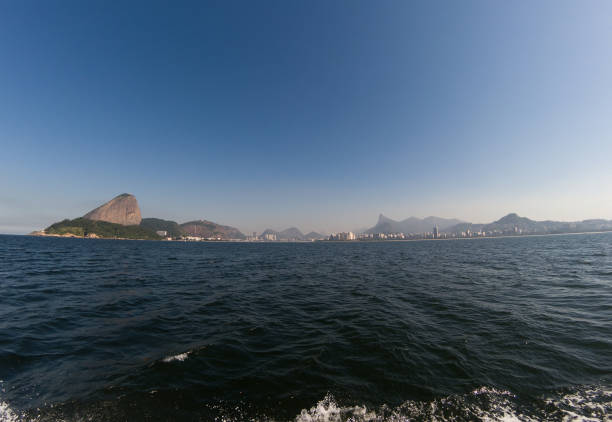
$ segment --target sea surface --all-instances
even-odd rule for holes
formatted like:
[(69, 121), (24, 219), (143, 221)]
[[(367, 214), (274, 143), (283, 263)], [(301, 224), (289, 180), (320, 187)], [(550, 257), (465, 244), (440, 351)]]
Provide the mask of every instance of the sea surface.
[(612, 233), (596, 234), (439, 241), (348, 243), (188, 243), (0, 236), (0, 421), (303, 421), (504, 420), (612, 420)]

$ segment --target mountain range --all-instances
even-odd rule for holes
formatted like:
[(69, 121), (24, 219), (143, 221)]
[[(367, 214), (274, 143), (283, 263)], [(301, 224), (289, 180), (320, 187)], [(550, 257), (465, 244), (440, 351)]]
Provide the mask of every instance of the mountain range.
[(289, 228), (279, 232), (271, 229), (267, 229), (261, 234), (260, 238), (264, 239), (267, 234), (274, 234), (277, 240), (289, 241), (302, 240), (302, 241), (324, 239), (325, 236), (316, 232), (312, 231), (304, 235), (298, 228), (294, 227)]
[(406, 233), (420, 233), (431, 232), (436, 224), (440, 230), (441, 230), (463, 223), (461, 220), (455, 219), (448, 219), (432, 216), (421, 219), (416, 217), (410, 217), (401, 221), (395, 221), (381, 214), (380, 214), (377, 224), (371, 228), (366, 230), (365, 233), (371, 234), (378, 233)]
[(441, 233), (460, 233), (469, 231), (474, 232), (483, 232), (501, 233), (516, 232), (528, 234), (586, 232), (612, 230), (612, 220), (594, 219), (571, 222), (547, 221), (537, 221), (522, 217), (515, 213), (511, 213), (489, 224), (465, 222), (457, 219), (448, 219), (436, 217), (429, 217), (422, 219), (411, 217), (401, 221), (392, 220), (380, 214), (377, 224), (364, 232), (369, 234), (380, 233), (402, 233), (406, 234), (431, 233), (436, 225)]
[(519, 216), (515, 213), (511, 213), (498, 220), (487, 224), (461, 223), (444, 229), (440, 229), (441, 232), (452, 233), (466, 232), (468, 230), (475, 232), (481, 231), (498, 233), (513, 232), (517, 232), (529, 234), (546, 233), (562, 233), (599, 231), (612, 230), (612, 220), (598, 219), (593, 219), (570, 222), (550, 221), (552, 220), (538, 221), (532, 220), (528, 218)]

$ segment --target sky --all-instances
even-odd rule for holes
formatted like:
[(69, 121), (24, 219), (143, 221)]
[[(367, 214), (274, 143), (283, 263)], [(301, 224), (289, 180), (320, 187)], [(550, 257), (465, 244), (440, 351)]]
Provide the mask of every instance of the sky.
[(511, 212), (534, 219), (576, 220), (612, 217), (612, 2), (606, 1), (460, 1), (243, 1), (195, 2), (26, 0), (0, 2), (0, 233), (26, 233), (66, 218), (76, 218), (124, 191), (137, 196), (143, 216), (185, 221), (203, 219), (234, 226), (245, 232), (291, 227), (328, 233), (374, 226), (380, 213), (395, 219), (434, 215), (487, 224)]

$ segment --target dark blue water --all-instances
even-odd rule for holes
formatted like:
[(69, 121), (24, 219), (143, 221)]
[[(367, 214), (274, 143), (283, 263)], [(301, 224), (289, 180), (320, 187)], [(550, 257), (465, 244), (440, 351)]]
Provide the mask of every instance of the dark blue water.
[(609, 420), (612, 412), (612, 233), (539, 237), (417, 242), (278, 244), (219, 243), (189, 243), (41, 238), (0, 235), (0, 421), (271, 420), (327, 421), (346, 420), (573, 420)]

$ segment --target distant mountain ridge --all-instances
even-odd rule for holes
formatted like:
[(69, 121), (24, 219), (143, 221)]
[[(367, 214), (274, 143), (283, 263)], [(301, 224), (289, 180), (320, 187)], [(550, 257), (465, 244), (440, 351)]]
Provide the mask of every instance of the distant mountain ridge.
[(288, 240), (305, 240), (305, 236), (304, 235), (298, 228), (294, 227), (290, 227), (278, 233), (277, 236), (279, 239)]
[(515, 213), (511, 213), (496, 221), (486, 224), (463, 223), (440, 230), (447, 233), (453, 233), (464, 232), (468, 230), (475, 232), (479, 231), (494, 232), (506, 232), (519, 231), (522, 233), (557, 233), (588, 232), (612, 229), (612, 220), (598, 219), (594, 219), (570, 222), (564, 222), (547, 220), (543, 221), (537, 221), (522, 217)]
[(489, 224), (465, 222), (457, 219), (447, 219), (436, 217), (429, 217), (422, 219), (413, 217), (400, 221), (390, 219), (381, 214), (376, 225), (365, 232), (369, 234), (382, 233), (388, 234), (393, 233), (415, 234), (432, 232), (434, 226), (438, 226), (440, 233), (461, 233), (469, 231), (473, 233), (477, 232), (508, 233), (523, 233), (527, 234), (548, 233), (559, 233), (586, 232), (612, 230), (612, 220), (595, 219), (571, 222), (547, 221), (537, 221), (522, 217), (515, 213), (511, 213)]
[(305, 236), (297, 227), (291, 227), (286, 229), (279, 232), (272, 229), (266, 229), (263, 233), (262, 231), (261, 237), (264, 238), (267, 234), (271, 234), (275, 235), (277, 240), (306, 240)]
[(235, 227), (221, 225), (207, 220), (196, 220), (180, 224), (180, 227), (184, 235), (206, 238), (219, 238), (223, 240), (236, 239), (244, 240), (247, 237)]
[(290, 241), (300, 240), (302, 241), (309, 240), (313, 240), (324, 239), (325, 236), (313, 231), (312, 231), (307, 234), (303, 234), (297, 227), (291, 227), (286, 229), (279, 232), (272, 229), (265, 229), (259, 237), (263, 239), (266, 235), (271, 234), (275, 235), (277, 240)]
[(308, 240), (314, 240), (323, 239), (327, 237), (317, 232), (312, 231), (304, 235), (307, 241)]
[(378, 233), (383, 233), (387, 234), (394, 233), (423, 233), (432, 231), (433, 227), (437, 225), (440, 230), (462, 223), (462, 221), (457, 219), (448, 219), (432, 216), (421, 219), (416, 217), (410, 217), (401, 221), (395, 221), (381, 214), (380, 214), (377, 224), (364, 232), (369, 234)]

